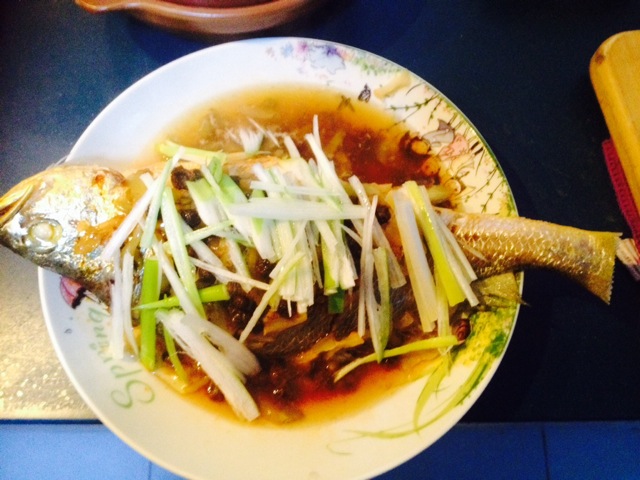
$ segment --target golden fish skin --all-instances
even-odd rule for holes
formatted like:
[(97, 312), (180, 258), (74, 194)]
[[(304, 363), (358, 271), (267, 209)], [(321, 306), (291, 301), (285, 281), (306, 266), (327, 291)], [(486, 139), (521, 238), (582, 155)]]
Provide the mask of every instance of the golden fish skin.
[(611, 297), (613, 273), (620, 234), (609, 232), (595, 232), (519, 217), (502, 217), (484, 214), (465, 214), (443, 209), (437, 209), (439, 214), (463, 248), (478, 276), (485, 277), (508, 271), (534, 267), (551, 269), (563, 273), (608, 303)]
[(0, 243), (39, 266), (56, 272), (78, 282), (99, 298), (108, 303), (110, 285), (113, 274), (113, 264), (100, 258), (100, 253), (105, 242), (121, 220), (129, 211), (131, 204), (125, 178), (114, 170), (93, 166), (65, 165), (46, 170), (19, 183), (0, 199)]
[[(133, 202), (127, 179), (117, 171), (95, 166), (64, 165), (42, 172), (20, 183), (0, 199), (0, 243), (37, 265), (77, 281), (104, 302), (109, 303), (109, 292), (113, 274), (113, 263), (99, 258), (103, 246), (132, 207)], [(620, 234), (605, 232), (592, 232), (519, 217), (500, 217), (492, 215), (459, 213), (444, 209), (437, 210), (463, 247), (477, 274), (482, 277), (529, 267), (541, 267), (556, 270), (569, 276), (606, 302), (610, 301), (616, 247)], [(153, 175), (160, 168), (160, 163), (147, 168)], [(194, 165), (183, 164), (189, 168), (198, 168)]]

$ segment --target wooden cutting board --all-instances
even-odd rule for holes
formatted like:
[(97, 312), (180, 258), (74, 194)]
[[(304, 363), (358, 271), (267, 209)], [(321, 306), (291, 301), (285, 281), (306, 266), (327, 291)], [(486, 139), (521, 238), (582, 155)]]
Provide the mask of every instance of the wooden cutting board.
[(609, 38), (598, 48), (590, 62), (590, 75), (594, 89), (602, 110), (638, 212), (640, 212), (640, 30), (618, 33)]

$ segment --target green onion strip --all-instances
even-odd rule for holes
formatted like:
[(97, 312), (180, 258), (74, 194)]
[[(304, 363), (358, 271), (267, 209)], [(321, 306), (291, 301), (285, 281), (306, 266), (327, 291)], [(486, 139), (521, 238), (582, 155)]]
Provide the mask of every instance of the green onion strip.
[[(413, 342), (396, 348), (390, 349), (384, 351), (383, 358), (390, 358), (417, 352), (449, 347), (454, 346), (459, 343), (458, 338), (454, 335), (439, 337), (433, 337), (426, 339)], [(334, 376), (334, 382), (337, 382), (349, 373), (362, 365), (378, 361), (377, 354), (374, 353), (355, 360), (338, 370)]]
[[(155, 370), (156, 360), (156, 325), (155, 312), (150, 309), (140, 312), (140, 359), (143, 365), (147, 370), (151, 371)], [(141, 305), (145, 304), (149, 305), (158, 300), (160, 293), (160, 286), (161, 276), (158, 259), (149, 257), (144, 259), (142, 284), (140, 298)], [(138, 309), (142, 306), (138, 304)]]

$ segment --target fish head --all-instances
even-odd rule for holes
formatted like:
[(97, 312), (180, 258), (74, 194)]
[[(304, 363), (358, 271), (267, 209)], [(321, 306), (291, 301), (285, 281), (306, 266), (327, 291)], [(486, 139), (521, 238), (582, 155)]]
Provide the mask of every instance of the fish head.
[(125, 177), (117, 171), (96, 166), (62, 165), (41, 172), (21, 182), (0, 198), (0, 243), (37, 265), (77, 281), (99, 297), (104, 299), (112, 271), (111, 263), (99, 257), (105, 243), (131, 208), (131, 202)]

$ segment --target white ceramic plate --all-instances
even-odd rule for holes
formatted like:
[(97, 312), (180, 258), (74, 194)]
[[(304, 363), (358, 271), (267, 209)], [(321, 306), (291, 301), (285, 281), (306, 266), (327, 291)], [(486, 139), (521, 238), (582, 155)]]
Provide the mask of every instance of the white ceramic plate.
[[(345, 479), (368, 478), (382, 473), (417, 455), (449, 430), (473, 404), (491, 379), (512, 333), (518, 308), (480, 318), (465, 348), (456, 355), (451, 375), (441, 384), (439, 394), (428, 403), (420, 420), (420, 432), (411, 432), (414, 405), (426, 380), (422, 379), (393, 392), (380, 402), (355, 414), (319, 424), (285, 428), (254, 426), (222, 418), (177, 395), (133, 360), (115, 361), (108, 353), (108, 315), (103, 307), (86, 301), (75, 311), (66, 304), (60, 292), (60, 276), (40, 270), (40, 285), (43, 307), (50, 334), (62, 364), (79, 392), (103, 423), (140, 453), (167, 469), (189, 478), (274, 478)], [(205, 49), (166, 65), (130, 87), (99, 115), (78, 141), (69, 156), (69, 162), (122, 166), (141, 156), (173, 120), (223, 93), (254, 85), (296, 82), (332, 86), (356, 98), (364, 91), (371, 91), (370, 100), (406, 119), (411, 128), (427, 136), (442, 158), (451, 181), (458, 186), (457, 205), (464, 210), (514, 214), (515, 208), (508, 184), (489, 147), (463, 114), (431, 85), (401, 67), (375, 55), (346, 46), (308, 39), (283, 38), (236, 42)], [(387, 97), (377, 98), (376, 89), (395, 84), (397, 88)], [(400, 435), (366, 435), (373, 432), (404, 433)]]

